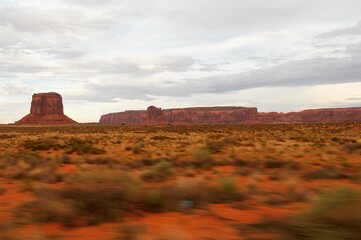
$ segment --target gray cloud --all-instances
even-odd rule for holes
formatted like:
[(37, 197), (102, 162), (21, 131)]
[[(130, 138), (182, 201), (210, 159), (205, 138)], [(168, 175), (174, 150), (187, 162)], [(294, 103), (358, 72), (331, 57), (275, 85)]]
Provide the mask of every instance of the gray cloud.
[[(106, 92), (109, 97), (102, 98), (103, 101), (109, 101), (115, 98), (150, 100), (149, 96), (173, 96), (183, 97), (195, 94), (216, 93), (223, 93), (262, 87), (288, 87), (311, 86), (327, 84), (336, 84), (357, 82), (361, 82), (361, 58), (348, 57), (339, 59), (333, 58), (309, 59), (310, 60), (295, 61), (284, 64), (278, 66), (244, 73), (212, 76), (213, 77), (186, 79), (182, 81), (165, 85), (144, 85), (139, 87), (128, 85), (98, 86), (96, 85), (92, 86), (92, 90), (98, 93), (94, 95), (101, 95)], [(90, 97), (87, 99), (97, 101), (97, 98)], [(111, 92), (110, 96), (107, 92)]]
[[(143, 101), (165, 102), (172, 98), (193, 105), (204, 104), (210, 98), (217, 98), (217, 104), (228, 104), (227, 100), (219, 96), (232, 95), (233, 102), (238, 96), (236, 91), (250, 92), (268, 89), (270, 95), (275, 91), (275, 96), (270, 98), (269, 106), (276, 103), (282, 87), (296, 88), (302, 86), (315, 86), (329, 84), (360, 83), (361, 71), (360, 15), (361, 0), (349, 0), (341, 5), (339, 0), (274, 0), (270, 1), (258, 0), (174, 0), (170, 1), (158, 0), (147, 1), (141, 0), (46, 0), (12, 0), (0, 2), (0, 89), (5, 100), (9, 95), (20, 96), (27, 100), (33, 92), (55, 90), (75, 101), (85, 100), (98, 103), (97, 107), (117, 106), (118, 98), (139, 104)], [(358, 94), (347, 88), (350, 96), (345, 93), (335, 101), (349, 98), (352, 103), (358, 102)], [(290, 103), (286, 102), (281, 106), (291, 109)], [(292, 105), (304, 106), (300, 100)], [(267, 97), (259, 96), (260, 103)]]
[(73, 6), (75, 5), (85, 7), (101, 7), (110, 4), (116, 4), (123, 1), (119, 0), (101, 0), (103, 1), (95, 0), (80, 0), (82, 1), (76, 0), (61, 0), (60, 2), (69, 4), (69, 5)]
[(162, 57), (158, 60), (159, 68), (162, 69), (169, 71), (176, 72), (188, 71), (192, 65), (196, 62), (196, 60), (188, 56), (173, 56), (167, 55), (169, 56), (164, 56)]
[(70, 59), (82, 57), (86, 55), (85, 51), (80, 50), (72, 47), (62, 47), (64, 48), (52, 49), (47, 49), (42, 52), (44, 52), (51, 56), (62, 59)]
[(354, 26), (348, 27), (341, 29), (339, 29), (335, 30), (320, 34), (318, 37), (321, 38), (333, 38), (346, 35), (361, 35), (361, 21), (360, 21)]
[(43, 11), (39, 9), (29, 8), (0, 7), (0, 25), (10, 27), (20, 32), (35, 33), (40, 33), (49, 32), (57, 34), (71, 33), (72, 34), (78, 34), (94, 29), (100, 30), (107, 29), (115, 24), (115, 20), (112, 18), (107, 16), (103, 16), (96, 18), (88, 16), (79, 11), (67, 9), (67, 10), (60, 9)]

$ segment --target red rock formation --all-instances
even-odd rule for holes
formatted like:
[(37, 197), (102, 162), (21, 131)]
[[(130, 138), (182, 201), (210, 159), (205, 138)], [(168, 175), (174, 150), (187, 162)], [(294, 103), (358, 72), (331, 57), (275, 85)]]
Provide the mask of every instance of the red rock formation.
[(146, 115), (146, 121), (154, 122), (161, 121), (162, 121), (163, 112), (161, 108), (156, 108), (155, 106), (151, 106), (147, 108)]
[(112, 113), (101, 116), (100, 123), (109, 124), (132, 124), (130, 125), (144, 124), (144, 123), (146, 116), (146, 111), (124, 111), (126, 112), (118, 113)]
[(338, 108), (318, 109), (314, 109), (304, 110), (299, 112), (281, 113), (274, 112), (266, 113), (259, 113), (259, 119), (261, 122), (265, 122), (280, 123), (284, 122), (305, 123), (326, 123), (349, 122), (361, 122), (361, 107), (356, 108)]
[(316, 109), (306, 110), (298, 112), (280, 113), (276, 112), (258, 113), (256, 108), (232, 107), (206, 107), (190, 108), (168, 109), (163, 110), (150, 105), (146, 111), (128, 111), (117, 113), (113, 113), (102, 116), (99, 122), (106, 124), (133, 124), (137, 125), (142, 124), (146, 125), (151, 124), (219, 124), (255, 123), (320, 123), (353, 122), (361, 122), (361, 108), (344, 108)]
[(203, 107), (191, 108), (169, 109), (164, 110), (151, 106), (145, 111), (127, 111), (119, 113), (113, 113), (102, 116), (99, 122), (106, 124), (220, 124), (229, 123), (252, 122), (258, 120), (258, 113), (256, 108), (232, 107)]
[(76, 122), (65, 115), (64, 116), (62, 98), (60, 94), (51, 92), (53, 93), (44, 93), (34, 94), (32, 98), (30, 113), (20, 120), (15, 123), (16, 124), (72, 124)]

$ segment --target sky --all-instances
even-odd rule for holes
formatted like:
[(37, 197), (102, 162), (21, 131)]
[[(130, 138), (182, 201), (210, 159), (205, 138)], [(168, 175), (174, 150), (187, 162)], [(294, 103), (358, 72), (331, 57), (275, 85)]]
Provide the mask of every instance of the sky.
[(57, 92), (62, 95), (66, 114), (78, 122), (97, 122), (102, 114), (133, 109), (145, 109), (151, 105), (163, 108), (202, 106), (234, 106), (257, 107), (259, 111), (273, 111), (286, 112), (312, 108), (361, 106), (361, 0), (355, 0), (198, 0), (0, 0), (0, 123), (12, 123), (29, 113), (32, 94), (43, 92)]

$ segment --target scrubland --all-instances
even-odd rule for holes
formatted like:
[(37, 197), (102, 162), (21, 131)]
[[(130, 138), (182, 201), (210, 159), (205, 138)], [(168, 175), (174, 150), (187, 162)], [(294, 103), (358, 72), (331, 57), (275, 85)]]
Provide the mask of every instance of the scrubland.
[(361, 239), (361, 124), (310, 124), (170, 126), (109, 126), (86, 124), (69, 126), (0, 126), (0, 239), (142, 239), (162, 240), (173, 239), (291, 239)]

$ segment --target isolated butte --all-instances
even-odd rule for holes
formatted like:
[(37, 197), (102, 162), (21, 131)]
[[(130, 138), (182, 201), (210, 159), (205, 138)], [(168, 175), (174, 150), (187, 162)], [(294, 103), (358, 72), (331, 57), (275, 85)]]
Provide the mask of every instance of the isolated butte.
[(15, 124), (30, 125), (34, 125), (43, 124), (47, 125), (56, 124), (74, 124), (78, 122), (76, 122), (64, 114), (62, 98), (60, 94), (53, 92), (47, 93), (38, 93), (33, 95), (31, 104), (30, 113), (15, 123)]

